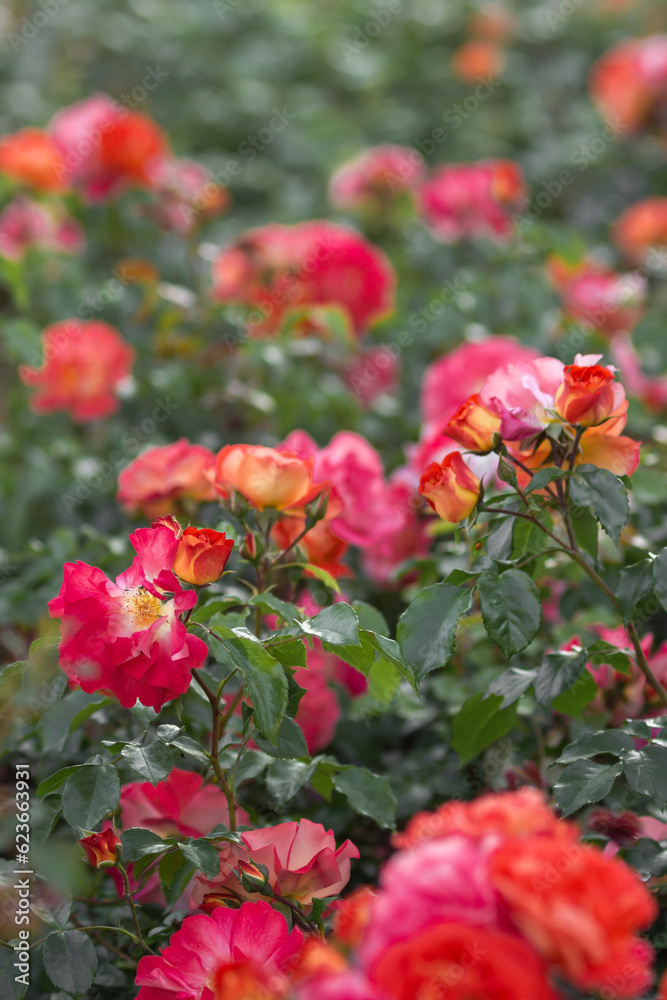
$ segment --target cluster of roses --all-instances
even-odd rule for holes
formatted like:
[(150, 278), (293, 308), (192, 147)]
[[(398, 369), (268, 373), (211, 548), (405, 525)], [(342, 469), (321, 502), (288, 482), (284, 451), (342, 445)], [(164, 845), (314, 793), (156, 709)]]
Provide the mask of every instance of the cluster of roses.
[[(306, 820), (242, 833), (237, 841), (220, 843), (220, 875), (211, 880), (199, 874), (183, 896), (183, 907), (193, 909), (158, 957), (141, 958), (137, 972), (138, 1000), (230, 1000), (259, 995), (276, 1000), (411, 1000), (415, 997), (492, 997), (507, 1000), (556, 1000), (574, 990), (624, 998), (640, 997), (652, 983), (651, 945), (637, 935), (657, 917), (656, 903), (634, 872), (622, 861), (582, 842), (576, 825), (557, 819), (536, 790), (525, 788), (515, 792), (489, 793), (470, 803), (452, 801), (429, 813), (417, 814), (394, 840), (397, 851), (381, 871), (379, 889), (361, 888), (331, 906), (326, 917), (331, 930), (326, 938), (287, 924), (285, 904), (306, 918), (315, 901), (337, 896), (346, 885), (357, 849), (348, 841), (337, 849), (331, 832)], [(125, 786), (121, 800), (122, 826), (139, 823), (163, 836), (205, 835), (224, 815), (224, 796), (195, 775), (177, 771), (155, 788), (148, 783)], [(117, 862), (118, 836), (110, 827), (81, 841), (91, 862), (112, 869)], [(160, 889), (144, 885), (137, 898), (156, 902)]]
[[(119, 497), (126, 505), (143, 510), (158, 518), (151, 528), (140, 528), (129, 536), (137, 554), (131, 566), (113, 582), (99, 569), (81, 562), (65, 564), (61, 593), (49, 603), (50, 615), (61, 619), (60, 663), (71, 681), (87, 692), (107, 691), (129, 708), (138, 701), (157, 710), (189, 689), (191, 671), (201, 668), (208, 650), (204, 641), (188, 633), (184, 619), (197, 602), (197, 589), (219, 580), (234, 546), (223, 532), (192, 527), (182, 530), (174, 516), (175, 503), (218, 498), (224, 503), (271, 510), (271, 538), (279, 553), (300, 545), (308, 564), (328, 569), (334, 576), (351, 572), (340, 560), (350, 542), (363, 548), (378, 574), (389, 574), (404, 554), (415, 551), (414, 534), (424, 546), (423, 531), (411, 507), (395, 506), (396, 486), (386, 481), (378, 454), (356, 435), (344, 431), (321, 451), (304, 432), (295, 432), (282, 450), (246, 445), (225, 446), (216, 457), (202, 447), (182, 442), (148, 451), (121, 475)], [(341, 711), (333, 681), (355, 698), (366, 690), (365, 678), (315, 641), (307, 653), (307, 667), (296, 668), (295, 681), (305, 690), (296, 717), (312, 753), (330, 743)], [(241, 548), (249, 562), (259, 559), (256, 536), (249, 532)], [(310, 616), (321, 610), (305, 590), (298, 598), (298, 605)], [(308, 505), (321, 506), (326, 495), (328, 505), (310, 528), (306, 523)]]
[[(615, 381), (614, 369), (599, 364), (600, 355), (578, 356), (573, 365), (566, 366), (556, 358), (543, 358), (502, 366), (487, 378), (479, 393), (473, 394), (448, 421), (443, 433), (473, 454), (485, 455), (504, 447), (518, 467), (520, 481), (529, 482), (532, 470), (545, 467), (572, 468), (580, 464), (593, 464), (620, 476), (633, 474), (639, 463), (639, 443), (621, 434), (626, 422), (628, 405), (623, 387)], [(481, 482), (457, 451), (450, 451), (441, 462), (432, 462), (422, 475), (419, 490), (439, 516), (452, 523), (458, 523), (470, 515), (481, 497)]]

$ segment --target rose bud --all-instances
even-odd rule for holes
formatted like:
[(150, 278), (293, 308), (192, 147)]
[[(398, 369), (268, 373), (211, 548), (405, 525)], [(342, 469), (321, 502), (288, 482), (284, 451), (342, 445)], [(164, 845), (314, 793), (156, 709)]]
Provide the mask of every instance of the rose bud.
[(448, 453), (444, 458), (442, 464), (435, 462), (428, 466), (422, 475), (418, 492), (427, 499), (430, 506), (445, 521), (455, 524), (467, 518), (477, 504), (480, 494), (480, 482), (465, 463), (459, 451)]
[(221, 577), (234, 545), (233, 540), (227, 539), (225, 533), (207, 529), (187, 527), (178, 542), (173, 569), (177, 576), (188, 583), (202, 586), (216, 581)]
[(480, 404), (478, 395), (474, 394), (457, 410), (444, 429), (444, 434), (468, 450), (475, 452), (488, 452), (493, 449), (495, 436), (499, 433), (501, 425), (501, 418)]
[(85, 852), (89, 863), (94, 867), (105, 869), (115, 866), (118, 852), (117, 848), (121, 841), (110, 826), (107, 830), (89, 835), (79, 841)]
[(563, 372), (563, 381), (558, 388), (555, 395), (555, 407), (560, 416), (570, 424), (589, 427), (602, 423), (610, 417), (624, 398), (624, 390), (619, 384), (614, 384), (614, 372), (598, 364), (589, 366), (567, 365)]
[[(240, 860), (238, 866), (238, 870), (239, 878), (244, 889), (248, 892), (261, 892), (267, 887), (269, 880), (269, 873), (268, 869), (265, 865), (248, 861)], [(269, 887), (269, 895), (272, 889)]]

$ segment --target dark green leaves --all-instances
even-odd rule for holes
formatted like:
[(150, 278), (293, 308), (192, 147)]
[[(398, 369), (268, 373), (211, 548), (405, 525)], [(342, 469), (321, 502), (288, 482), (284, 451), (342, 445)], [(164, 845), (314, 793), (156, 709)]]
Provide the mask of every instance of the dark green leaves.
[(288, 695), (288, 684), (281, 664), (271, 656), (260, 642), (233, 634), (229, 629), (222, 629), (225, 634), (224, 643), (234, 667), (238, 668), (244, 679), (246, 690), (251, 699), (255, 712), (255, 721), (258, 729), (265, 737), (275, 744), (281, 723), (287, 709)]
[(667, 748), (657, 745), (648, 745), (637, 751), (630, 751), (625, 754), (623, 760), (623, 767), (629, 783), (633, 790), (639, 794), (646, 795), (661, 809), (667, 805)]
[[(547, 707), (559, 696), (573, 687), (586, 669), (587, 653), (584, 649), (576, 651), (560, 651), (546, 654), (534, 682), (534, 690), (537, 699), (543, 706)], [(596, 687), (594, 681), (591, 698), (595, 695)]]
[(315, 636), (327, 643), (333, 645), (359, 645), (358, 626), (358, 619), (353, 609), (342, 601), (323, 610), (316, 616), (301, 623), (300, 627), (304, 633)]
[(76, 997), (80, 997), (87, 992), (92, 984), (97, 966), (97, 957), (94, 946), (86, 934), (76, 929), (64, 932), (56, 932), (49, 935), (45, 942), (43, 952), (44, 967), (49, 978), (55, 986)]
[(284, 759), (302, 758), (309, 756), (307, 747), (303, 733), (300, 727), (291, 717), (285, 716), (281, 723), (275, 744), (265, 738), (255, 729), (253, 738), (261, 750), (273, 757)]
[(627, 492), (620, 479), (607, 470), (591, 465), (581, 465), (570, 479), (570, 498), (576, 506), (592, 509), (593, 514), (616, 544), (619, 540), (621, 531), (627, 520), (629, 511)]
[(622, 570), (616, 590), (616, 595), (623, 618), (624, 624), (628, 623), (633, 616), (638, 604), (651, 592), (653, 585), (653, 566), (651, 560), (645, 559), (640, 562)]
[(653, 561), (654, 592), (662, 607), (667, 610), (667, 548), (664, 548), (656, 557)]
[(467, 763), (489, 746), (512, 729), (516, 715), (516, 703), (502, 709), (503, 698), (497, 695), (486, 696), (481, 693), (467, 700), (453, 720), (452, 729), (452, 746), (460, 756), (462, 763)]
[(621, 763), (609, 764), (597, 763), (590, 760), (577, 760), (564, 769), (559, 780), (554, 786), (554, 794), (565, 816), (572, 814), (586, 804), (596, 802), (603, 798), (609, 793), (616, 778), (621, 774), (623, 767)]
[(333, 786), (346, 797), (350, 805), (356, 812), (371, 818), (382, 828), (391, 828), (395, 826), (397, 803), (388, 780), (385, 776), (379, 776), (364, 768), (346, 768), (333, 777)]
[(179, 845), (180, 850), (187, 861), (203, 872), (206, 877), (210, 879), (214, 878), (220, 873), (220, 857), (214, 845), (205, 839), (189, 840)]
[(140, 776), (154, 785), (168, 776), (173, 766), (173, 754), (167, 746), (160, 739), (146, 745), (138, 745), (132, 742), (122, 748), (121, 755), (128, 765)]
[(65, 818), (71, 826), (87, 830), (93, 830), (108, 813), (114, 811), (118, 805), (120, 794), (120, 779), (114, 766), (101, 764), (82, 766), (69, 776), (62, 797), (63, 811)]
[(541, 622), (542, 606), (536, 586), (527, 574), (519, 570), (511, 569), (502, 574), (487, 570), (478, 578), (478, 585), (483, 619), (488, 635), (500, 648), (507, 658), (527, 647), (536, 634)]
[(422, 590), (399, 619), (397, 630), (397, 638), (402, 655), (412, 668), (418, 682), (433, 670), (446, 664), (452, 654), (459, 617), (470, 609), (472, 602), (472, 591), (444, 582)]

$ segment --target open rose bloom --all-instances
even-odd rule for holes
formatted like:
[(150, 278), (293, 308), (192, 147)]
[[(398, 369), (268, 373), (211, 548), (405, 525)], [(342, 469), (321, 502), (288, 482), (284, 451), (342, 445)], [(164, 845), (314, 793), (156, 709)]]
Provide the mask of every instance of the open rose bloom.
[(650, 127), (664, 128), (667, 117), (667, 34), (657, 34), (621, 42), (603, 55), (593, 68), (590, 83), (592, 96), (601, 113), (616, 129), (620, 126), (633, 131)]
[(184, 437), (172, 444), (147, 449), (122, 470), (118, 478), (117, 500), (128, 512), (141, 511), (148, 519), (175, 513), (182, 501), (199, 503), (215, 499), (216, 494), (208, 475), (214, 469), (215, 457), (210, 450), (200, 445), (191, 444)]
[(317, 324), (310, 315), (317, 316), (319, 307), (338, 309), (353, 333), (359, 336), (393, 311), (396, 279), (393, 269), (385, 254), (352, 229), (325, 221), (310, 221), (291, 226), (272, 224), (248, 232), (222, 251), (213, 263), (212, 300), (222, 303), (237, 303), (252, 308), (248, 318), (248, 330), (257, 335), (275, 335), (288, 323), (294, 324), (294, 332), (310, 333), (317, 330)]
[(186, 692), (191, 680), (191, 670), (200, 668), (207, 657), (207, 646), (201, 639), (188, 633), (180, 617), (197, 602), (196, 591), (183, 589), (172, 571), (178, 544), (178, 537), (170, 526), (159, 523), (151, 528), (140, 529), (129, 537), (137, 553), (130, 568), (112, 582), (100, 569), (81, 562), (65, 564), (63, 583), (59, 595), (49, 603), (50, 616), (61, 620), (60, 664), (72, 683), (89, 693), (101, 691), (113, 694), (124, 707), (132, 707), (137, 701), (158, 711), (165, 703)]
[(523, 208), (527, 190), (519, 165), (510, 160), (489, 160), (471, 164), (452, 164), (441, 167), (423, 183), (419, 190), (420, 210), (427, 224), (436, 237), (448, 242), (484, 237), (501, 240), (510, 237), (513, 227), (513, 216)]
[(359, 209), (370, 208), (381, 209), (389, 205), (404, 193), (414, 191), (424, 174), (424, 163), (420, 153), (409, 147), (383, 145), (366, 150), (354, 159), (340, 167), (332, 176), (329, 187), (329, 196), (333, 205), (342, 209)]
[(68, 319), (47, 327), (42, 336), (44, 361), (40, 369), (21, 365), (19, 372), (24, 385), (37, 390), (29, 402), (34, 412), (43, 413), (64, 410), (76, 421), (83, 422), (104, 418), (119, 409), (118, 388), (130, 375), (135, 352), (116, 329), (99, 320), (84, 321), (76, 319)]

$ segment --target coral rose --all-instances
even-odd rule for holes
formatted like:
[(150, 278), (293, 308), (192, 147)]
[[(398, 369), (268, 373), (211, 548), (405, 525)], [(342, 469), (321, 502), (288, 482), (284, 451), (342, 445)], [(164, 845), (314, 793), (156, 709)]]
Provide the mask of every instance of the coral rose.
[(419, 485), (419, 493), (426, 498), (432, 509), (445, 521), (455, 524), (467, 518), (475, 508), (480, 496), (480, 481), (468, 467), (458, 452), (452, 452), (445, 456), (442, 463), (433, 462), (423, 473)]
[(341, 209), (382, 208), (406, 191), (412, 190), (424, 175), (424, 162), (420, 154), (413, 148), (393, 145), (381, 145), (364, 151), (352, 160), (338, 168), (332, 176), (329, 186), (329, 197), (334, 206)]
[(176, 575), (184, 581), (197, 586), (203, 586), (218, 580), (222, 575), (233, 548), (234, 543), (232, 539), (227, 539), (225, 532), (218, 532), (211, 529), (200, 529), (189, 527), (184, 530), (178, 541), (173, 568)]
[(39, 191), (47, 193), (64, 193), (68, 187), (65, 167), (59, 150), (47, 133), (37, 128), (27, 128), (0, 139), (0, 172), (16, 181), (22, 182)]
[(468, 83), (477, 83), (484, 78), (498, 77), (503, 71), (505, 62), (502, 48), (493, 41), (485, 39), (472, 39), (458, 48), (452, 56), (452, 66), (454, 74), (460, 81)]
[(547, 837), (530, 837), (520, 841), (510, 840), (499, 848), (491, 862), (491, 880), (509, 907), (511, 918), (524, 935), (549, 963), (556, 966), (572, 982), (583, 991), (603, 989), (618, 975), (614, 994), (619, 997), (634, 997), (644, 992), (651, 982), (652, 948), (637, 937), (637, 932), (650, 924), (658, 913), (655, 902), (636, 874), (620, 860), (605, 857), (597, 848)]
[[(164, 838), (169, 836), (198, 837), (208, 835), (218, 824), (229, 825), (229, 813), (227, 801), (223, 793), (215, 784), (204, 784), (203, 778), (195, 773), (174, 767), (168, 777), (154, 785), (149, 782), (135, 782), (124, 785), (121, 792), (120, 806), (123, 828), (138, 827), (148, 829)], [(237, 810), (238, 823), (248, 823), (247, 813)]]
[(119, 474), (116, 498), (128, 512), (140, 511), (149, 518), (156, 518), (174, 512), (180, 500), (202, 502), (215, 499), (216, 494), (207, 475), (215, 467), (215, 457), (210, 450), (200, 445), (189, 443), (184, 437), (175, 443), (148, 449), (136, 458)]
[(60, 206), (35, 201), (23, 196), (19, 196), (9, 203), (0, 214), (0, 254), (10, 260), (20, 260), (31, 248), (52, 253), (79, 253), (83, 248), (85, 239), (83, 231), (77, 222)]
[(207, 646), (202, 640), (189, 634), (179, 617), (196, 603), (196, 591), (184, 591), (171, 571), (178, 542), (172, 529), (162, 523), (155, 527), (139, 530), (129, 537), (137, 553), (131, 567), (113, 582), (99, 569), (81, 562), (65, 564), (63, 585), (58, 596), (49, 602), (49, 616), (61, 619), (60, 665), (70, 679), (88, 693), (99, 691), (112, 693), (124, 707), (131, 707), (138, 701), (159, 711), (165, 703), (186, 692), (191, 680), (190, 670), (200, 668), (207, 657)]
[(457, 411), (445, 426), (443, 433), (467, 450), (475, 452), (487, 452), (493, 449), (495, 436), (499, 433), (501, 422), (500, 417), (480, 404), (479, 397), (475, 394), (470, 397)]
[(140, 988), (136, 1000), (245, 1000), (262, 997), (272, 1000), (286, 996), (289, 986), (289, 972), (303, 945), (303, 934), (297, 929), (289, 931), (286, 919), (263, 900), (256, 903), (246, 902), (238, 909), (217, 908), (211, 916), (202, 914), (187, 917), (158, 957), (146, 956), (139, 961), (135, 982)]
[(612, 416), (625, 398), (623, 387), (614, 382), (614, 372), (600, 365), (581, 366), (569, 365), (563, 369), (563, 381), (555, 393), (554, 403), (556, 411), (570, 424), (587, 427), (601, 424)]
[(235, 302), (255, 308), (255, 316), (249, 317), (249, 329), (258, 335), (275, 334), (301, 315), (304, 332), (310, 332), (307, 319), (302, 314), (315, 307), (338, 308), (358, 336), (393, 311), (396, 279), (393, 269), (385, 254), (352, 229), (325, 221), (307, 221), (291, 227), (273, 224), (245, 233), (231, 246), (223, 250), (213, 264), (213, 281), (212, 298), (218, 302)]
[[(654, 197), (641, 200), (630, 206), (616, 221), (612, 230), (612, 239), (622, 252), (631, 262), (640, 264), (644, 263), (651, 264), (651, 254), (653, 253), (659, 258), (664, 258), (664, 249), (667, 245), (667, 197)], [(665, 266), (662, 260), (663, 271)]]
[(482, 237), (505, 239), (512, 234), (513, 215), (521, 210), (525, 202), (526, 188), (519, 164), (506, 160), (489, 160), (471, 164), (450, 164), (440, 168), (419, 189), (420, 211), (436, 237), (448, 242)]
[(398, 848), (410, 848), (429, 840), (460, 834), (477, 839), (492, 833), (500, 834), (504, 837), (515, 837), (543, 833), (558, 837), (573, 838), (577, 836), (577, 828), (572, 824), (559, 819), (547, 805), (542, 793), (533, 788), (522, 788), (515, 792), (488, 792), (469, 802), (453, 800), (444, 804), (434, 811), (418, 813), (410, 819), (404, 831), (393, 836), (393, 845)]
[(262, 446), (240, 444), (226, 446), (217, 454), (213, 481), (217, 490), (225, 495), (230, 488), (236, 489), (254, 506), (261, 510), (268, 506), (279, 510), (300, 507), (312, 500), (322, 491), (326, 484), (322, 482), (313, 483), (313, 459), (304, 460), (295, 454)]
[(400, 1000), (449, 996), (453, 1000), (529, 1000), (558, 1000), (558, 996), (549, 984), (545, 965), (528, 944), (513, 935), (496, 930), (449, 923), (439, 923), (425, 929), (407, 941), (394, 945), (381, 957), (372, 979), (390, 997)]
[(42, 337), (44, 360), (42, 367), (38, 369), (23, 365), (18, 370), (24, 384), (38, 390), (29, 402), (36, 413), (64, 410), (76, 421), (85, 422), (106, 417), (118, 409), (117, 388), (130, 374), (135, 352), (116, 329), (99, 320), (84, 321), (76, 319), (69, 319), (51, 325), (44, 330)]
[[(288, 822), (265, 828), (243, 832), (242, 838), (248, 860), (255, 865), (264, 865), (268, 870), (268, 883), (276, 894), (298, 902), (304, 909), (309, 909), (314, 899), (321, 899), (340, 893), (349, 880), (351, 859), (360, 857), (357, 849), (348, 839), (337, 849), (333, 832), (305, 818), (298, 822)], [(220, 875), (212, 880), (197, 875), (191, 906), (212, 905), (230, 899), (246, 899), (249, 894), (243, 887), (234, 868), (240, 860), (237, 852), (245, 850), (243, 846), (232, 845), (221, 848)]]
[(478, 841), (466, 836), (455, 834), (444, 839), (428, 841), (411, 850), (398, 852), (385, 865), (380, 874), (380, 889), (370, 904), (369, 920), (359, 954), (364, 968), (373, 979), (377, 965), (392, 944), (411, 939), (427, 926), (440, 921), (495, 927), (500, 924), (499, 896), (489, 879), (489, 862), (498, 838), (491, 836)]

